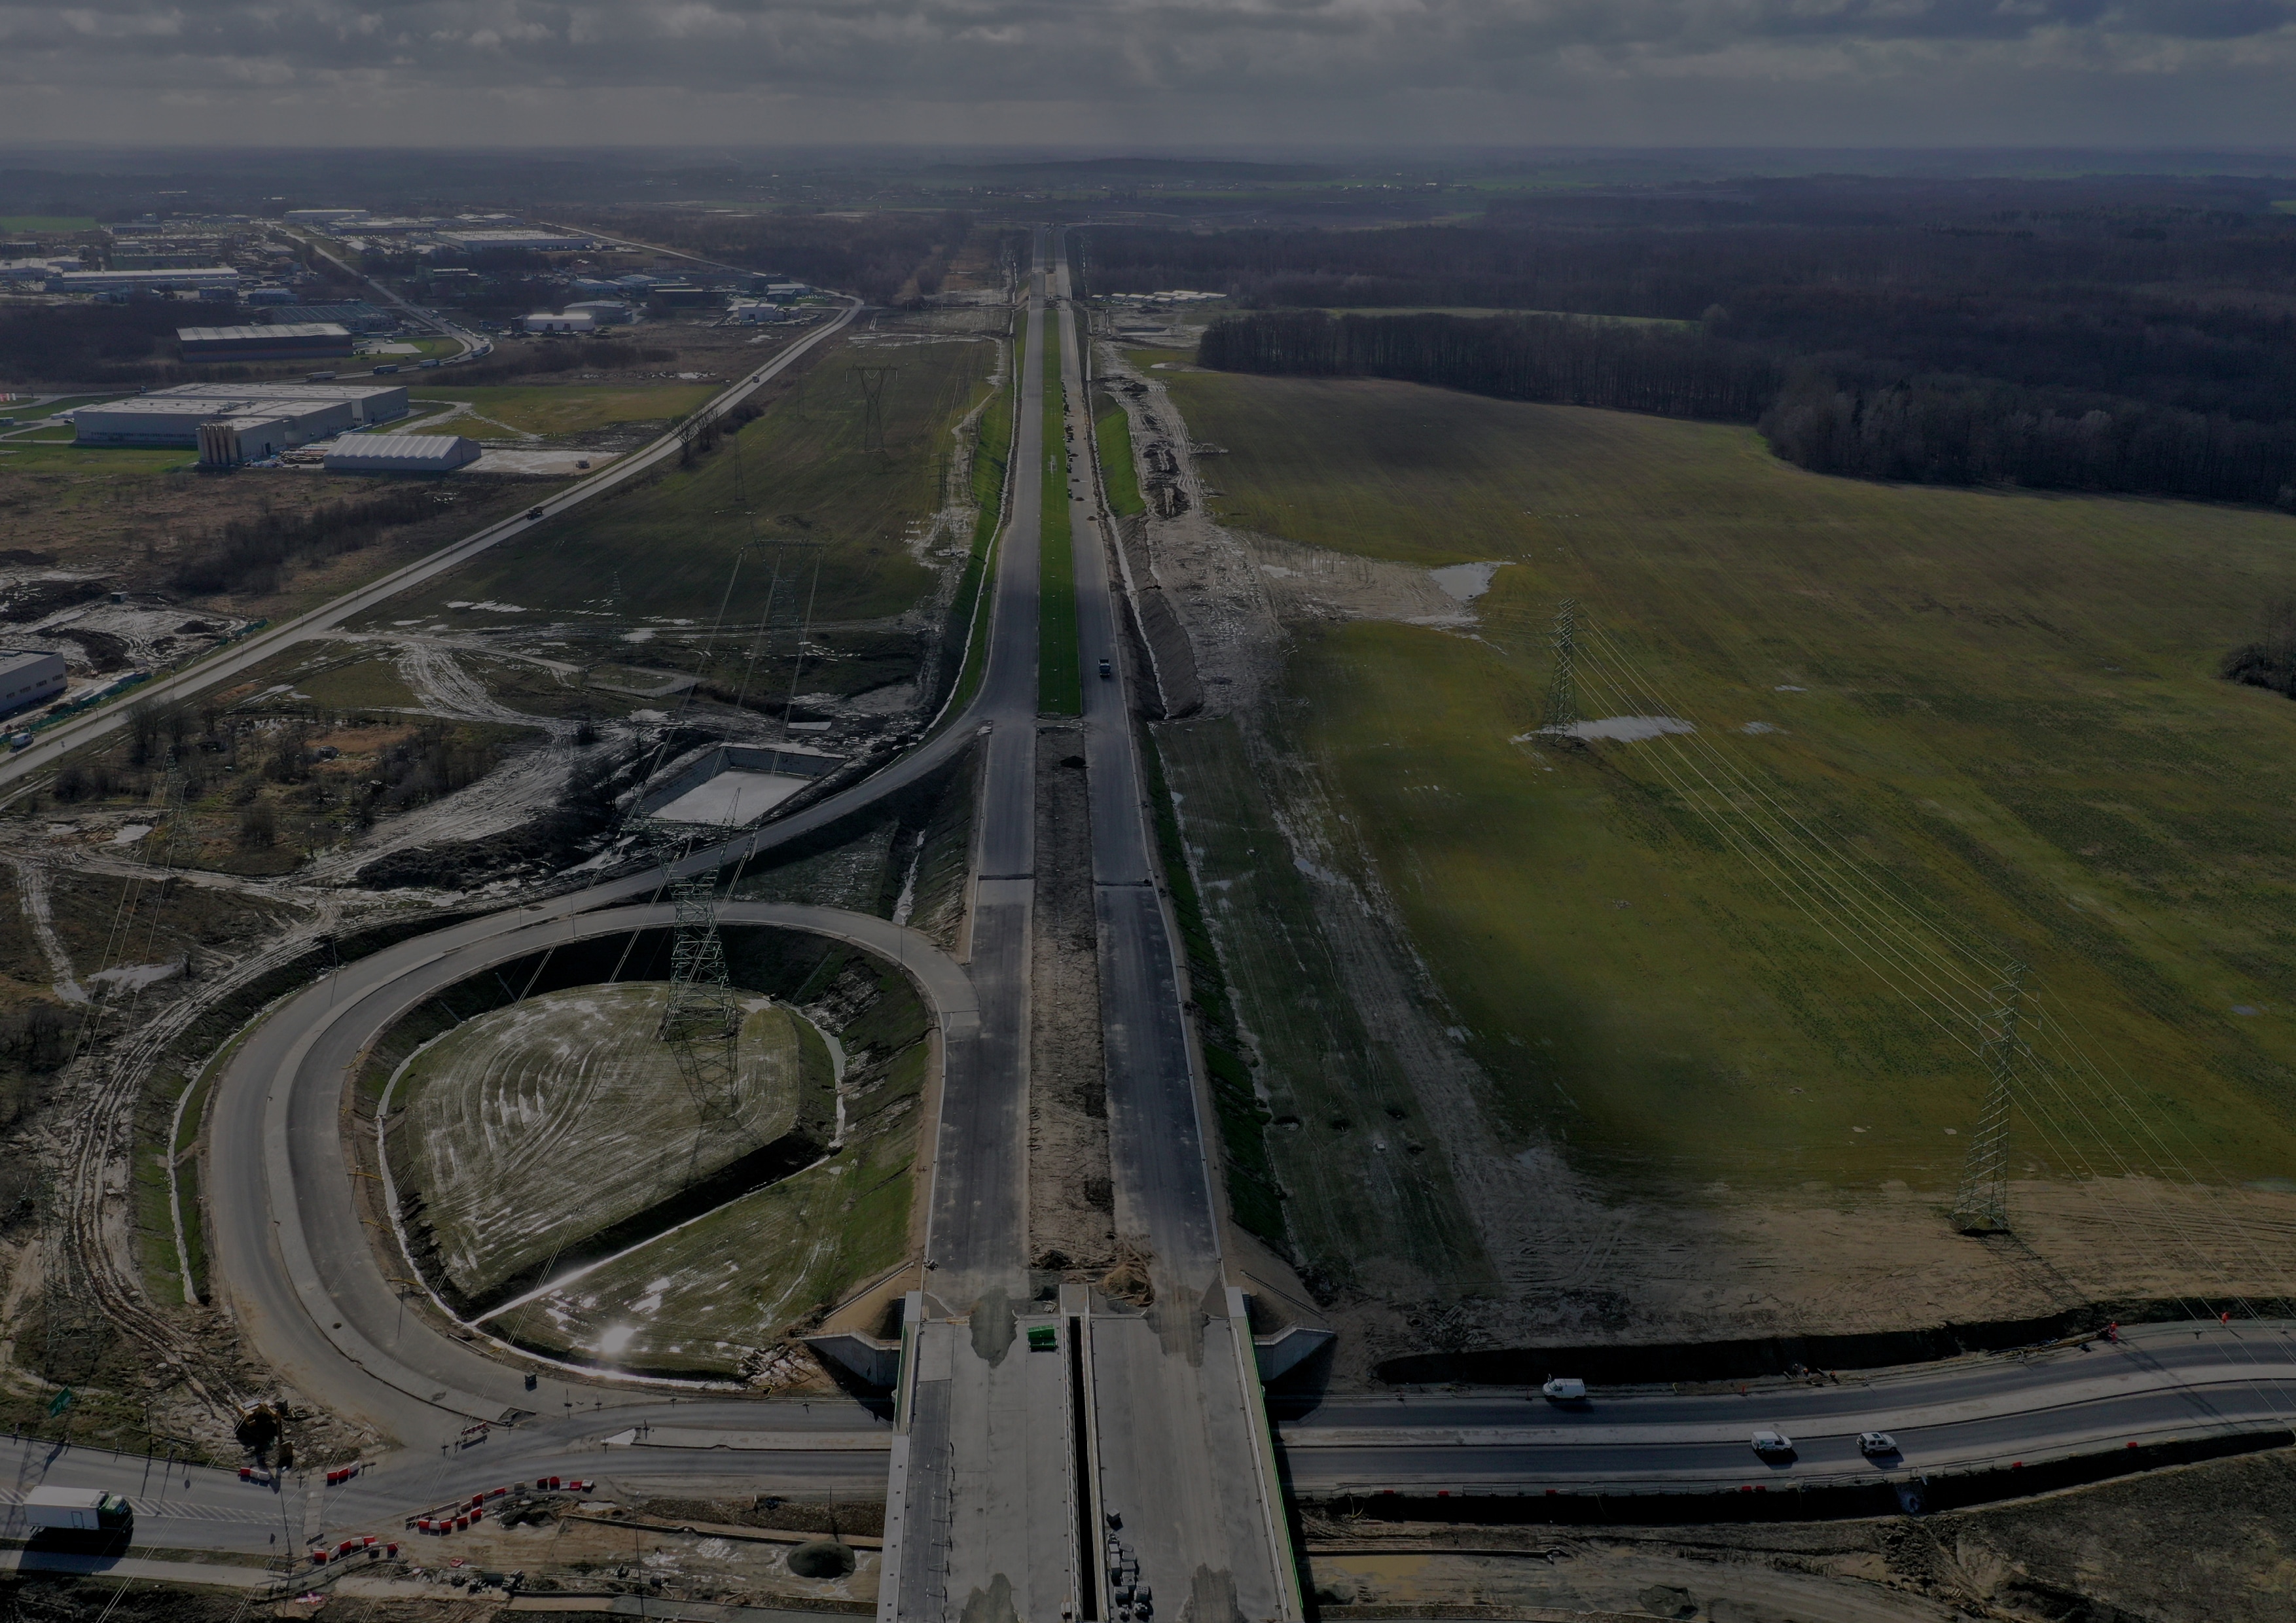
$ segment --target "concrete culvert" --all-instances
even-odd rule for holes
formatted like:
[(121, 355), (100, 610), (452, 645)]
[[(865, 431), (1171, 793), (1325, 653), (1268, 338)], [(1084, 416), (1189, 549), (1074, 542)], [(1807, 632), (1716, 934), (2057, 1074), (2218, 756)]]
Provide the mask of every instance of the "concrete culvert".
[(849, 1576), (856, 1569), (856, 1557), (850, 1547), (833, 1541), (817, 1540), (800, 1545), (791, 1552), (787, 1559), (788, 1569), (796, 1577), (818, 1579), (833, 1579)]

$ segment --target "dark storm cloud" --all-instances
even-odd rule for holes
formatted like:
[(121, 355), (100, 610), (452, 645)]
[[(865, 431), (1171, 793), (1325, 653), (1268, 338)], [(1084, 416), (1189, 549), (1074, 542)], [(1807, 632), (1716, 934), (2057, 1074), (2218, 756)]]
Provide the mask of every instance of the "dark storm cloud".
[[(302, 0), (168, 5), (116, 0), (37, 7), (0, 1), (0, 82), (40, 93), (39, 117), (53, 121), (60, 92), (111, 113), (143, 103), (151, 133), (193, 107), (419, 107), (443, 140), (489, 132), (451, 128), (458, 93), (577, 119), (585, 93), (627, 110), (725, 96), (900, 108), (1178, 99), (1268, 135), (1305, 121), (1381, 139), (1415, 133), (1405, 104), (1472, 106), (1501, 119), (1600, 97), (1611, 109), (1726, 108), (1805, 86), (1808, 106), (1946, 109), (1981, 81), (2020, 86), (2037, 109), (2095, 98), (2109, 126), (2120, 81), (2145, 80), (2143, 118), (2174, 124), (2180, 105), (2226, 113), (2226, 95), (2251, 98), (2296, 65), (2296, 0), (644, 0), (611, 4), (537, 0), (417, 0), (373, 5)], [(2173, 127), (2128, 129), (2131, 140), (2176, 138)]]

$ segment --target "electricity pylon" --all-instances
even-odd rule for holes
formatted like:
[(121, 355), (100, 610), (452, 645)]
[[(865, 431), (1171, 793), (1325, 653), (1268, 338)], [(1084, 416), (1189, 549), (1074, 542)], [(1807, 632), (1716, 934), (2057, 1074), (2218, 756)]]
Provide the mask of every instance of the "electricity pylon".
[(864, 401), (863, 450), (883, 452), (886, 447), (882, 406), (885, 389), (898, 375), (898, 368), (886, 365), (866, 365), (849, 368), (850, 374), (859, 381)]
[(1580, 743), (1576, 730), (1582, 720), (1575, 688), (1577, 604), (1574, 599), (1565, 599), (1558, 607), (1552, 635), (1554, 660), (1544, 717), (1537, 734), (1542, 739), (1570, 744)]
[(2009, 1125), (2016, 1062), (2024, 1046), (2018, 1032), (2024, 964), (2012, 964), (2006, 979), (1994, 988), (1995, 1005), (1987, 1017), (1980, 1054), (1988, 1073), (1988, 1091), (1965, 1161), (1962, 1183), (1951, 1216), (1955, 1229), (1966, 1234), (2005, 1234), (2009, 1229), (2006, 1191)]
[(644, 832), (655, 844), (673, 911), (672, 971), (669, 990), (656, 1036), (670, 1045), (681, 1076), (694, 1101), (703, 1130), (733, 1125), (740, 1107), (738, 1048), (741, 1010), (730, 983), (718, 921), (716, 873), (681, 879), (673, 871), (692, 839), (659, 824), (650, 824)]

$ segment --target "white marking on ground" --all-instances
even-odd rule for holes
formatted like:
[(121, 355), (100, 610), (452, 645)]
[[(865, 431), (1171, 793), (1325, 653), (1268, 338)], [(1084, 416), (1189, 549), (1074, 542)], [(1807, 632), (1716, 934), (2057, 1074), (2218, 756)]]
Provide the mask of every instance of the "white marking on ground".
[(657, 810), (654, 815), (660, 821), (737, 827), (753, 822), (806, 786), (811, 780), (795, 775), (730, 770), (718, 774)]
[[(1578, 739), (1640, 742), (1669, 734), (1694, 733), (1694, 724), (1682, 718), (1665, 716), (1621, 716), (1579, 722), (1562, 731)], [(1513, 742), (1529, 742), (1542, 735), (1539, 731), (1514, 736)]]
[(1497, 570), (1505, 565), (1501, 562), (1470, 562), (1431, 570), (1428, 573), (1446, 594), (1461, 602), (1470, 602), (1487, 593)]

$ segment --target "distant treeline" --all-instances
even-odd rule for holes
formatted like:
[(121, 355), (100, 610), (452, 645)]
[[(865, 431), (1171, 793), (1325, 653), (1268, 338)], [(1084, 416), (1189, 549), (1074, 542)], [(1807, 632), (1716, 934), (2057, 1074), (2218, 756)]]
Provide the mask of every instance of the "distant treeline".
[(2135, 401), (2061, 411), (2038, 392), (2001, 384), (1970, 387), (1904, 386), (1852, 389), (1823, 377), (1808, 377), (1785, 390), (1760, 419), (1760, 429), (1778, 455), (1814, 471), (1882, 480), (1958, 485), (1989, 484), (2269, 504), (2296, 510), (2296, 422), (2259, 423)]
[(1198, 355), (1202, 365), (1222, 370), (1268, 373), (1374, 376), (1440, 385), (1512, 399), (1622, 409), (1663, 415), (1753, 422), (1778, 392), (1779, 374), (1768, 358), (1743, 346), (1710, 339), (1697, 332), (1565, 316), (1332, 316), (1310, 311), (1256, 314), (1218, 322), (1205, 332)]
[[(2296, 217), (2272, 209), (2275, 183), (2124, 176), (2078, 183), (1875, 181), (1841, 178), (1498, 201), (1480, 225), (1348, 231), (1266, 229), (1210, 234), (1134, 227), (1091, 227), (1079, 258), (1095, 293), (1189, 287), (1225, 293), (1263, 312), (1214, 329), (1205, 364), (1242, 370), (1336, 372), (1410, 378), (1516, 398), (1559, 400), (1760, 422), (1779, 454), (1812, 469), (1876, 478), (2131, 492), (2296, 504)], [(1530, 314), (1490, 322), (1415, 316), (1287, 325), (1283, 307), (1440, 306), (1668, 319), (1683, 324), (1669, 335), (1616, 322), (1562, 325)]]
[(853, 291), (872, 304), (889, 305), (939, 291), (946, 270), (971, 233), (971, 217), (958, 210), (932, 213), (885, 212), (856, 218), (792, 211), (748, 214), (627, 209), (580, 215), (583, 223), (620, 235), (749, 268), (782, 273), (818, 286)]

